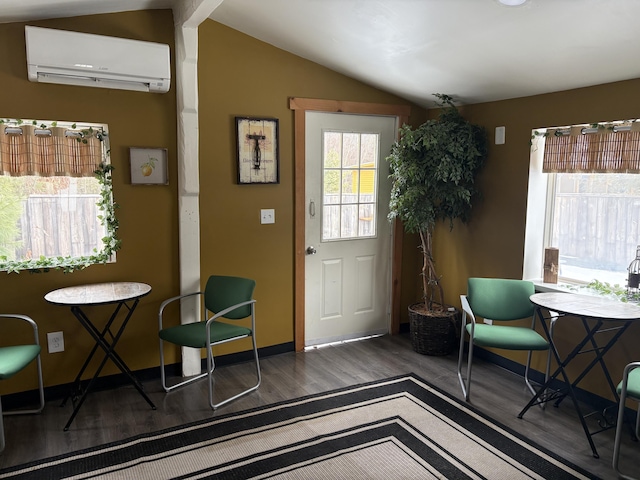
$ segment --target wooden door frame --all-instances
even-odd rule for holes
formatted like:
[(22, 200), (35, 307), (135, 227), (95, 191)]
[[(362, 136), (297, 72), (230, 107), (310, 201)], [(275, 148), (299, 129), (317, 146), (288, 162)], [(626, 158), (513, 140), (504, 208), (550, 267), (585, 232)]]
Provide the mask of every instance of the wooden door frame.
[[(408, 123), (411, 107), (407, 105), (378, 104), (331, 100), (297, 98), (291, 97), (289, 106), (294, 112), (294, 181), (295, 185), (294, 208), (294, 246), (295, 250), (294, 267), (294, 338), (296, 351), (303, 351), (305, 344), (305, 219), (306, 207), (305, 192), (305, 120), (307, 111), (312, 111), (330, 113), (344, 113), (366, 115), (393, 116), (397, 117), (399, 126)], [(402, 252), (403, 229), (400, 221), (395, 221), (393, 227), (392, 262), (391, 325), (390, 330), (392, 334), (398, 334), (400, 321), (400, 287)]]

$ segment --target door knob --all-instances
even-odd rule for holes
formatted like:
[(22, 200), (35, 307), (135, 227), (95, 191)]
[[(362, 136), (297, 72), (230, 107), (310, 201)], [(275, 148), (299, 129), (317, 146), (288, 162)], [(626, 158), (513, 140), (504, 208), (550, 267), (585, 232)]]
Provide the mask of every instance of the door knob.
[(308, 246), (310, 247), (307, 247), (306, 252), (307, 255), (313, 255), (317, 253), (316, 249), (312, 246)]

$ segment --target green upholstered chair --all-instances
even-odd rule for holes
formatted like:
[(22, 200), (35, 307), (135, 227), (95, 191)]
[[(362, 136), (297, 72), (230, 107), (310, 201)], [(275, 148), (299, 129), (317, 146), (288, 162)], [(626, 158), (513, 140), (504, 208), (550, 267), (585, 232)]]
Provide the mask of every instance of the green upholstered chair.
[[(255, 301), (252, 297), (255, 287), (255, 280), (229, 276), (212, 276), (208, 279), (204, 292), (195, 292), (170, 298), (161, 304), (159, 312), (159, 325), (161, 376), (163, 389), (167, 392), (207, 376), (209, 384), (209, 403), (213, 410), (257, 389), (261, 382), (261, 376), (255, 334)], [(235, 395), (217, 403), (213, 399), (213, 375), (215, 365), (212, 348), (217, 345), (243, 339), (248, 337), (252, 339), (257, 381), (254, 385)], [(207, 371), (171, 386), (167, 385), (165, 370), (163, 341), (184, 347), (207, 349)], [(167, 328), (163, 327), (163, 314), (165, 309), (171, 302), (198, 295), (202, 298), (204, 313), (202, 321), (178, 325)], [(237, 325), (235, 321), (251, 317), (251, 328)]]
[[(469, 401), (474, 346), (513, 350), (530, 351), (525, 371), (525, 382), (534, 395), (535, 391), (529, 380), (530, 352), (549, 350), (549, 342), (533, 329), (535, 324), (534, 307), (529, 298), (535, 291), (533, 283), (528, 281), (508, 279), (482, 278), (468, 278), (468, 295), (461, 295), (463, 315), (461, 329), (458, 365), (458, 377), (465, 400)], [(501, 324), (491, 324), (479, 323), (475, 317), (503, 322), (532, 318), (531, 328)], [(463, 377), (464, 342), (467, 333), (469, 337), (468, 355), (465, 380)]]
[(14, 320), (24, 321), (32, 327), (34, 336), (34, 344), (20, 345), (13, 345), (0, 347), (0, 380), (9, 379), (24, 369), (32, 362), (36, 360), (39, 391), (39, 406), (34, 409), (24, 409), (2, 412), (2, 407), (0, 401), (0, 453), (5, 449), (5, 440), (2, 416), (21, 414), (32, 414), (42, 412), (45, 404), (44, 397), (43, 381), (40, 356), (41, 348), (39, 342), (37, 324), (31, 318), (24, 315), (14, 314), (0, 314), (1, 323)]
[(622, 473), (619, 468), (619, 461), (621, 437), (624, 421), (624, 417), (625, 403), (628, 398), (639, 402), (639, 410), (636, 414), (635, 434), (636, 438), (640, 437), (640, 362), (633, 362), (625, 366), (623, 373), (623, 379), (617, 387), (617, 390), (620, 397), (614, 445), (613, 460), (613, 467), (618, 474), (619, 478), (630, 480), (634, 480), (634, 477), (629, 476)]

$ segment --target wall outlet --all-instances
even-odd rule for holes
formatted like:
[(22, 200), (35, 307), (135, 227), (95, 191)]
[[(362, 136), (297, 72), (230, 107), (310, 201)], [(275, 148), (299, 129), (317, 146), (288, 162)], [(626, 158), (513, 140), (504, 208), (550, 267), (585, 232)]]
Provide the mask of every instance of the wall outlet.
[(275, 210), (273, 209), (261, 209), (261, 224), (274, 224), (275, 222)]
[(63, 331), (58, 332), (53, 332), (47, 333), (48, 351), (50, 353), (64, 352), (64, 344)]

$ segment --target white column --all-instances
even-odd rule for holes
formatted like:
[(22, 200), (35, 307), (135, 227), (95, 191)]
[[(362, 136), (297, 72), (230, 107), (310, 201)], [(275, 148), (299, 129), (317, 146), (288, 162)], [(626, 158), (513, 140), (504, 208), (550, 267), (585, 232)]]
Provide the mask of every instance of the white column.
[[(223, 0), (183, 0), (174, 8), (175, 34), (176, 91), (178, 122), (177, 139), (179, 230), (180, 288), (181, 294), (199, 291), (201, 287), (200, 262), (199, 170), (198, 96), (198, 77), (197, 73), (198, 51), (198, 26), (221, 4)], [(182, 376), (192, 376), (201, 372), (200, 350), (183, 347), (182, 352)], [(181, 324), (199, 321), (201, 316), (198, 299), (194, 298), (181, 303)]]

